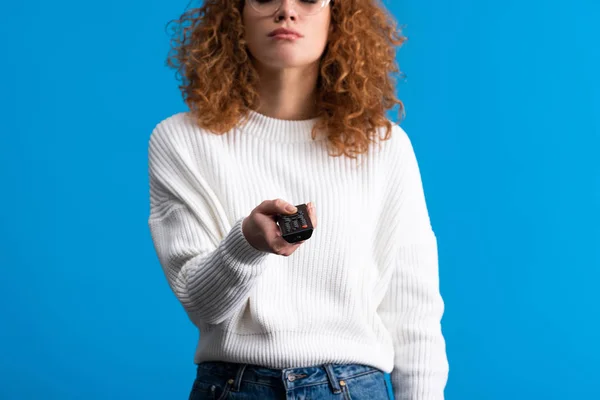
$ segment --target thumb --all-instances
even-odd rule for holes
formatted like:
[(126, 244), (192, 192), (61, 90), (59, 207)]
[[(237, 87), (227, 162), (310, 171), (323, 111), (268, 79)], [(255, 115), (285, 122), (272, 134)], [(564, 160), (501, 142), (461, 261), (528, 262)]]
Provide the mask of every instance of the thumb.
[(297, 208), (290, 203), (278, 198), (273, 200), (263, 202), (261, 205), (260, 211), (265, 214), (271, 214), (269, 215), (280, 214), (293, 214), (297, 212)]

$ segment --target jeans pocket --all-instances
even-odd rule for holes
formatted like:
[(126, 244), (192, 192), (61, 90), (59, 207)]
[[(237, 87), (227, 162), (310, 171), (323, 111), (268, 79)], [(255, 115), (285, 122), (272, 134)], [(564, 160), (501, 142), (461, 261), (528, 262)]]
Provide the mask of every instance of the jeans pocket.
[(202, 379), (197, 377), (194, 381), (189, 397), (189, 400), (222, 400), (226, 398), (233, 384), (233, 379)]
[(231, 388), (234, 382), (233, 379), (228, 379), (224, 384), (218, 385), (214, 385), (212, 386), (216, 389), (212, 392), (215, 396), (216, 400), (221, 400), (225, 399), (228, 395)]
[(213, 391), (214, 393), (214, 385), (205, 383), (200, 381), (196, 378), (193, 383), (188, 399), (189, 400), (213, 400), (214, 398)]
[(389, 396), (384, 372), (376, 371), (377, 372), (370, 373), (356, 377), (346, 378), (342, 390), (344, 400), (389, 400)]

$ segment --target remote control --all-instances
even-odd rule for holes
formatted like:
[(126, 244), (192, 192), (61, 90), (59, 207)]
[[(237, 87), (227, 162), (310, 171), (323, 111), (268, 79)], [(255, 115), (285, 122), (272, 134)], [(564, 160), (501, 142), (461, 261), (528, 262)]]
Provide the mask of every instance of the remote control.
[(282, 233), (282, 237), (289, 243), (295, 243), (310, 238), (312, 234), (313, 230), (312, 222), (311, 222), (306, 204), (295, 205), (298, 211), (294, 214), (276, 214), (276, 220)]

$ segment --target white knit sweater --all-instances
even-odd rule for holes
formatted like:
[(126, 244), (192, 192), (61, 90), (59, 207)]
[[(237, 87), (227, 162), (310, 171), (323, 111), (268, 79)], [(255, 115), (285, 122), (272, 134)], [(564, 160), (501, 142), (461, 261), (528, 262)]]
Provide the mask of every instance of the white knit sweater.
[[(200, 333), (194, 359), (196, 363), (211, 360), (256, 364), (272, 368), (304, 367), (326, 363), (362, 363), (390, 373), (396, 400), (442, 400), (449, 370), (441, 324), (444, 306), (439, 290), (437, 242), (429, 220), (419, 169), (411, 142), (403, 129), (393, 122), (392, 138), (373, 147), (356, 161), (344, 156), (334, 157), (327, 154), (325, 133), (320, 132), (316, 141), (309, 135), (315, 120), (294, 121), (274, 119), (250, 110), (248, 122), (219, 137), (196, 126), (189, 113), (177, 113), (157, 124), (149, 139), (150, 210), (148, 223), (156, 252), (170, 286)], [(259, 251), (249, 244), (242, 233), (241, 222), (260, 202), (280, 198), (295, 205), (314, 202), (319, 223), (312, 236), (289, 257)]]

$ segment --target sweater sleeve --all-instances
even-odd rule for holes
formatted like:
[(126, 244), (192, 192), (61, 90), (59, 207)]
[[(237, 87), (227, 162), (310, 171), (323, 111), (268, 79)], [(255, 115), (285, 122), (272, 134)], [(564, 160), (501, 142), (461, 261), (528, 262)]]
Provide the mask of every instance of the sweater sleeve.
[(223, 235), (218, 228), (224, 224), (218, 218), (221, 207), (212, 191), (206, 184), (195, 163), (188, 159), (185, 151), (178, 151), (177, 141), (167, 135), (168, 131), (163, 124), (156, 127), (150, 138), (148, 149), (148, 163), (150, 194), (150, 212), (148, 224), (155, 250), (170, 287), (194, 323), (203, 322), (210, 324), (220, 324), (245, 303), (255, 282), (267, 266), (265, 261), (269, 254), (254, 248), (246, 239), (242, 232), (243, 217), (234, 222), (230, 230)]
[(411, 142), (403, 130), (399, 130), (399, 150), (392, 173), (390, 193), (390, 217), (393, 222), (393, 231), (390, 250), (394, 256), (390, 284), (384, 297), (378, 308), (378, 313), (391, 335), (394, 348), (394, 367), (390, 376), (396, 400), (443, 400), (449, 369), (446, 351), (446, 346), (441, 327), (441, 321), (444, 311), (444, 302), (439, 291), (438, 258), (437, 239), (431, 227), (418, 165)]

